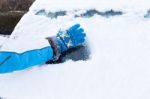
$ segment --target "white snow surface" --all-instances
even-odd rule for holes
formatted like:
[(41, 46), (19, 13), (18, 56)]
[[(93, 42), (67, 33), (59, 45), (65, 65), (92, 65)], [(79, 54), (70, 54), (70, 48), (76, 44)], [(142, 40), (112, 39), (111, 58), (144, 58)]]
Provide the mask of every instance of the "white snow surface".
[(1, 35), (0, 36), (0, 45), (2, 45), (7, 39), (8, 38)]
[[(40, 45), (35, 46), (25, 47), (21, 44), (29, 39), (31, 45), (33, 40), (42, 45), (46, 45), (45, 41), (41, 41), (46, 37), (56, 35), (57, 31), (61, 28), (65, 28), (75, 23), (80, 23), (85, 30), (87, 34), (87, 38), (90, 46), (91, 51), (91, 55), (89, 60), (85, 61), (79, 61), (75, 62), (71, 60), (66, 61), (65, 63), (59, 64), (41, 65), (22, 71), (5, 74), (0, 74), (0, 96), (9, 99), (150, 99), (150, 31), (150, 20), (143, 17), (146, 12), (149, 8), (150, 2), (147, 0), (128, 0), (124, 1), (120, 0), (76, 0), (68, 0), (70, 1), (58, 0), (53, 1), (47, 0), (37, 0), (32, 6), (29, 11), (21, 20), (16, 27), (13, 33), (8, 41), (3, 45), (2, 50), (13, 50), (21, 52), (27, 49), (35, 48)], [(74, 18), (69, 15), (50, 20), (48, 17), (35, 15), (35, 11), (45, 9), (48, 11), (65, 10), (72, 11), (75, 9), (88, 9), (93, 7), (99, 9), (100, 11), (104, 11), (108, 9), (118, 9), (125, 12), (122, 16), (116, 16), (108, 18), (103, 17), (96, 15), (90, 18)]]

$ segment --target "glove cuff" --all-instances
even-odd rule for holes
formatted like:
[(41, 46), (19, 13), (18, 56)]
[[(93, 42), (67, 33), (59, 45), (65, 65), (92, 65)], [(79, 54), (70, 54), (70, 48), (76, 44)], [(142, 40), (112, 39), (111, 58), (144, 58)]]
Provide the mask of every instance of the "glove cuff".
[(57, 61), (59, 58), (61, 54), (61, 49), (57, 41), (57, 38), (55, 37), (49, 37), (47, 38), (46, 38), (49, 42), (52, 48), (54, 53), (52, 61)]

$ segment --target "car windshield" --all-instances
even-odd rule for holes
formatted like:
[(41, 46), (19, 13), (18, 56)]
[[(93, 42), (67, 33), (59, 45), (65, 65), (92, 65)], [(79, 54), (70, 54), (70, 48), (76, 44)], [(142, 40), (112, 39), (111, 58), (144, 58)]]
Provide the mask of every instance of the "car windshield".
[(122, 15), (124, 13), (121, 11), (116, 11), (112, 9), (104, 11), (100, 11), (95, 9), (83, 10), (85, 11), (77, 10), (72, 11), (74, 12), (60, 11), (52, 12), (48, 12), (43, 9), (44, 10), (40, 10), (35, 13), (35, 15), (43, 15), (52, 19), (54, 19), (55, 17), (55, 19), (59, 17), (64, 16), (71, 14), (73, 14), (74, 18), (80, 18), (78, 17), (84, 18), (88, 18), (92, 17), (96, 15), (108, 18), (109, 17)]

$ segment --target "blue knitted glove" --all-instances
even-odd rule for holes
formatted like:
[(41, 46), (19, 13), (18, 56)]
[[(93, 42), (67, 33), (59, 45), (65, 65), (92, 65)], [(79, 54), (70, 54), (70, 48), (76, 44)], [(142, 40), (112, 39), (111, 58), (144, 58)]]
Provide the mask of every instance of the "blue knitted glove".
[(69, 49), (83, 44), (85, 40), (86, 34), (84, 33), (84, 29), (82, 28), (80, 28), (80, 24), (75, 24), (75, 25), (68, 29), (69, 30), (62, 31), (60, 30), (57, 35), (56, 37), (59, 47), (61, 53), (68, 50)]

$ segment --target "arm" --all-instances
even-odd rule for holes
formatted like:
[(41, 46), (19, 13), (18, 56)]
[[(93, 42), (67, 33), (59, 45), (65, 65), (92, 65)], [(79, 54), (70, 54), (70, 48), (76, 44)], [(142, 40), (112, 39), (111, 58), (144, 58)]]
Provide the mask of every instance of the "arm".
[(53, 37), (47, 38), (50, 43), (51, 46), (46, 47), (41, 49), (37, 49), (29, 51), (27, 51), (23, 53), (19, 54), (20, 53), (10, 52), (0, 52), (0, 73), (5, 73), (20, 70), (22, 70), (26, 68), (32, 67), (32, 66), (44, 63), (50, 60), (52, 60), (54, 61), (58, 59), (62, 52), (67, 51), (67, 50), (80, 45), (84, 43), (85, 39), (85, 35), (86, 36), (83, 29), (78, 27), (81, 25), (77, 24), (68, 29), (63, 31), (59, 31), (55, 37)]
[(53, 51), (51, 47), (49, 47), (51, 46), (40, 49), (33, 50), (22, 53), (21, 54), (13, 52), (0, 52), (0, 73), (4, 73), (20, 70), (22, 70), (26, 68), (32, 67), (32, 66), (44, 63), (49, 60), (52, 59), (53, 55)]

